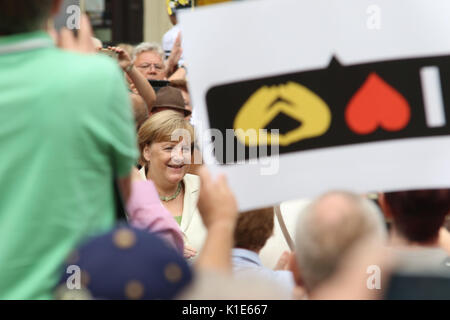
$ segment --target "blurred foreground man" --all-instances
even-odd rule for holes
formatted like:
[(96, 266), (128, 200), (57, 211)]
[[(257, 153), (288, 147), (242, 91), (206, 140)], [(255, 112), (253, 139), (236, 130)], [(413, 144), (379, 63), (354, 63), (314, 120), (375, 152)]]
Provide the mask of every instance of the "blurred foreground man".
[[(114, 222), (114, 201), (113, 182), (116, 177), (125, 199), (129, 193), (130, 183), (129, 175), (137, 156), (137, 152), (132, 113), (123, 75), (116, 64), (109, 58), (77, 53), (66, 52), (56, 48), (50, 36), (44, 31), (47, 19), (59, 11), (62, 0), (5, 0), (0, 2), (0, 147), (2, 154), (0, 161), (0, 299), (48, 299), (58, 279), (58, 270), (73, 247), (86, 237), (110, 229)], [(83, 17), (77, 39), (69, 30), (62, 31), (58, 41), (64, 48), (89, 53), (94, 51), (88, 19)]]
[[(354, 194), (346, 192), (330, 192), (318, 198), (301, 212), (296, 228), (295, 249), (295, 260), (291, 267), (297, 284), (305, 290), (309, 299), (320, 299), (317, 295), (319, 288), (331, 280), (352, 250), (367, 241), (381, 246), (386, 241), (387, 236), (382, 213), (373, 203)], [(361, 284), (366, 285), (363, 280)]]

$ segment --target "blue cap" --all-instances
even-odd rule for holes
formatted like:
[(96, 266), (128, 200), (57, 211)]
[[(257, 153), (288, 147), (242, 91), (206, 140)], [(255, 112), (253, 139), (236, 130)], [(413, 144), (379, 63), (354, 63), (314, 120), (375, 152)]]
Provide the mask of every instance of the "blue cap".
[(56, 292), (56, 298), (63, 299), (113, 299), (124, 300), (128, 299), (149, 300), (159, 299), (164, 300), (172, 299), (192, 281), (192, 272), (184, 258), (157, 236), (128, 226), (120, 226), (108, 233), (92, 239), (71, 254), (65, 266), (64, 273)]

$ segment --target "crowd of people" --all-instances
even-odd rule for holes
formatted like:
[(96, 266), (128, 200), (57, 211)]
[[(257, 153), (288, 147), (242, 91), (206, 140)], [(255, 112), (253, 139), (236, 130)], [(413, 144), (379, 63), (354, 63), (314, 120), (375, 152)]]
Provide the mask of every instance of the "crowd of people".
[[(59, 10), (62, 0), (7, 0), (0, 2), (0, 192), (0, 299), (311, 299), (378, 299), (412, 297), (430, 297), (436, 293), (435, 282), (450, 284), (450, 237), (448, 220), (450, 209), (450, 189), (380, 193), (374, 198), (343, 191), (331, 191), (313, 200), (299, 213), (291, 252), (278, 252), (278, 262), (273, 269), (261, 263), (260, 252), (274, 232), (276, 222), (274, 207), (238, 213), (238, 205), (225, 176), (212, 177), (206, 166), (193, 160), (201, 152), (193, 145), (196, 137), (191, 117), (194, 107), (189, 97), (187, 66), (183, 56), (180, 31), (177, 25), (176, 10), (172, 10), (170, 18), (174, 26), (163, 39), (164, 49), (157, 43), (123, 44), (113, 47), (105, 46), (93, 36), (88, 17), (83, 15), (77, 36), (67, 29), (53, 30), (48, 22)], [(429, 281), (429, 296), (420, 288), (397, 286), (406, 277), (411, 280), (419, 277)], [(440, 286), (439, 297), (450, 298), (450, 287)]]

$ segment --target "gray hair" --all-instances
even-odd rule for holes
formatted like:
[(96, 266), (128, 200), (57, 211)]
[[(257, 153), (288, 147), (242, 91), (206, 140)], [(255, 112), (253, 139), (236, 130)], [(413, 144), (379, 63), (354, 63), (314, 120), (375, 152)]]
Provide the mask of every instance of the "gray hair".
[(133, 51), (132, 57), (132, 61), (134, 62), (139, 54), (146, 52), (154, 52), (158, 54), (161, 58), (164, 63), (165, 57), (165, 56), (164, 52), (162, 48), (158, 43), (151, 42), (144, 42), (135, 47)]
[[(313, 290), (334, 274), (343, 257), (351, 248), (367, 239), (374, 240), (384, 244), (387, 239), (387, 232), (382, 212), (373, 202), (350, 192), (340, 192), (327, 193), (314, 201), (300, 213), (296, 228), (296, 253), (297, 261), (305, 286), (309, 291)], [(318, 208), (324, 201), (337, 196), (342, 203), (342, 207), (336, 206), (326, 210)]]

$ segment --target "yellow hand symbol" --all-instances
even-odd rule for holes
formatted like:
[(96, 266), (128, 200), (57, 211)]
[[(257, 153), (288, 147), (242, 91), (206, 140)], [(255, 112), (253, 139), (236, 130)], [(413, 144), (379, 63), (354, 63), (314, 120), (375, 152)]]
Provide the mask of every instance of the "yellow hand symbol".
[[(263, 144), (270, 144), (275, 138), (279, 139), (279, 144), (283, 146), (287, 146), (293, 143), (306, 139), (320, 136), (327, 132), (331, 124), (331, 113), (328, 106), (322, 99), (309, 89), (297, 83), (290, 82), (284, 85), (269, 87), (265, 86), (259, 89), (251, 96), (238, 113), (235, 119), (234, 126), (237, 138), (244, 144), (248, 146), (257, 146)], [(259, 134), (254, 138), (244, 134), (246, 130), (255, 130), (259, 133), (259, 129), (264, 129), (279, 113), (283, 113), (302, 124), (299, 127), (283, 135), (275, 136), (275, 134)]]

